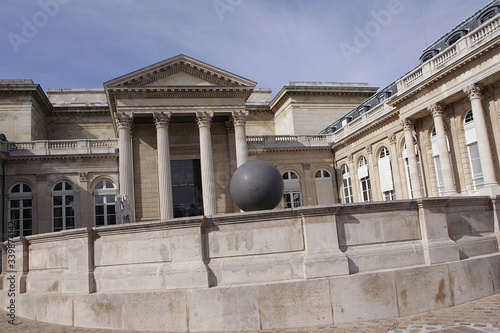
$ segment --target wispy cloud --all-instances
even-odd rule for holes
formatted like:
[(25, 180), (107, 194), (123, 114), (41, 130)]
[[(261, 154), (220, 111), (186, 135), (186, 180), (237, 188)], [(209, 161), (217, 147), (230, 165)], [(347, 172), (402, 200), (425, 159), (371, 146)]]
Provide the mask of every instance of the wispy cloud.
[(439, 37), (489, 1), (471, 0), (462, 3), (451, 0), (429, 1), (399, 0), (402, 10), (391, 18), (390, 23), (373, 36), (368, 44), (348, 62), (339, 46), (342, 42), (353, 43), (357, 29), (363, 29), (373, 19), (373, 12), (387, 9), (391, 0), (370, 1), (366, 0), (219, 0), (233, 7), (224, 13), (222, 21), (212, 0), (84, 0), (63, 0), (69, 2), (60, 8), (59, 13), (50, 19), (27, 44), (20, 45), (18, 53), (14, 52), (7, 38), (8, 32), (21, 32), (24, 17), (30, 19), (41, 10), (39, 2), (48, 3), (61, 0), (3, 0), (0, 6), (0, 72), (3, 78), (32, 78), (45, 88), (74, 87), (100, 87), (105, 81), (182, 53), (238, 74), (258, 82), (260, 87), (270, 87), (275, 93), (289, 81), (362, 81), (377, 86), (388, 84), (418, 63), (419, 54), (425, 46), (419, 8), (421, 4), (429, 42)]

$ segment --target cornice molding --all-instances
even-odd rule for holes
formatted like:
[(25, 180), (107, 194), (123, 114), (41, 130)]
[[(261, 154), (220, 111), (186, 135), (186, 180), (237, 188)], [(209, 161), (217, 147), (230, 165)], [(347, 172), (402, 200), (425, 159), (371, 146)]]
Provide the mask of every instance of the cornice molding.
[(45, 161), (54, 160), (83, 159), (91, 159), (95, 158), (99, 159), (108, 158), (115, 158), (120, 155), (117, 153), (112, 153), (104, 154), (85, 154), (63, 155), (55, 155), (23, 156), (8, 156), (7, 159), (9, 161), (27, 161), (36, 160), (40, 161), (41, 160)]
[(346, 137), (337, 142), (335, 142), (331, 145), (332, 149), (340, 149), (345, 146), (349, 145), (349, 142), (351, 142), (368, 131), (378, 126), (382, 123), (387, 121), (395, 117), (399, 117), (399, 110), (395, 109), (391, 111), (391, 112), (376, 120), (371, 122), (364, 127), (350, 134)]
[(314, 151), (330, 151), (330, 146), (322, 146), (320, 147), (290, 147), (262, 148), (253, 148), (249, 147), (249, 156), (253, 156), (264, 153), (283, 152), (293, 152)]

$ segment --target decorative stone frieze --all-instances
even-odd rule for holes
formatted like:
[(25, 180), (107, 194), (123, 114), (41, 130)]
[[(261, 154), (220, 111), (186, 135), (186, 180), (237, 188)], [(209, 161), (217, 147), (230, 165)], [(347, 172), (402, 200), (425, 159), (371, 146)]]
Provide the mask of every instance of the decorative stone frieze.
[(248, 116), (249, 112), (247, 111), (233, 111), (232, 114), (234, 125), (235, 126), (243, 126), (246, 124), (246, 120)]
[(196, 120), (198, 124), (199, 127), (208, 127), (211, 125), (212, 119), (214, 115), (214, 112), (210, 111), (199, 111), (197, 112), (196, 113)]
[(130, 114), (130, 115), (124, 112), (117, 112), (115, 115), (115, 120), (116, 124), (119, 129), (124, 128), (131, 129), (133, 122), (133, 114)]
[(482, 96), (482, 93), (483, 89), (479, 86), (477, 84), (473, 84), (468, 86), (463, 89), (464, 92), (471, 100), (474, 99), (478, 98), (479, 100)]
[(80, 172), (79, 174), (79, 178), (80, 182), (87, 182), (89, 180), (88, 173), (86, 172)]
[(414, 120), (413, 120), (409, 118), (406, 118), (401, 120), (401, 125), (405, 131), (408, 130), (413, 130), (414, 128)]
[(36, 177), (37, 182), (43, 182), (47, 180), (47, 174), (37, 174)]
[(168, 127), (170, 120), (171, 116), (171, 112), (154, 112), (153, 115), (155, 124), (157, 128), (162, 127)]
[(397, 141), (396, 135), (394, 133), (390, 133), (392, 134), (389, 134), (387, 138), (388, 138), (389, 142), (391, 145), (395, 145), (397, 143), (396, 139)]
[(428, 110), (434, 118), (435, 117), (442, 116), (444, 111), (443, 106), (440, 104), (436, 103), (431, 105), (428, 107)]

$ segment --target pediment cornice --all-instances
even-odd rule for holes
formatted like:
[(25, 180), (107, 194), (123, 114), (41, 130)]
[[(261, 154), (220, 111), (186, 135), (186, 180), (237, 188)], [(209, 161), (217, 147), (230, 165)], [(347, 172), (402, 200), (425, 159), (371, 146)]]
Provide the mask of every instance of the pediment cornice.
[(247, 79), (229, 72), (202, 62), (184, 55), (177, 56), (147, 67), (133, 72), (104, 83), (106, 89), (115, 87), (134, 86), (143, 86), (150, 85), (155, 86), (154, 82), (158, 81), (162, 79), (180, 72), (183, 72), (207, 82), (212, 85), (219, 86), (237, 86), (256, 87), (256, 82)]

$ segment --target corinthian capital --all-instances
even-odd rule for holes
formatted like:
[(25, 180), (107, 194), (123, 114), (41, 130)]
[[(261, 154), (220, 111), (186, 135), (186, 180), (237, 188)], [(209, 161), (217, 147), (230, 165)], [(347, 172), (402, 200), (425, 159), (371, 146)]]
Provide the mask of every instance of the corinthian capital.
[(119, 129), (125, 128), (127, 129), (131, 129), (133, 122), (133, 116), (131, 113), (130, 115), (124, 112), (117, 112), (115, 115), (115, 121), (118, 128)]
[(236, 126), (244, 126), (246, 122), (246, 118), (248, 117), (248, 111), (233, 111), (232, 114), (233, 119), (235, 127)]
[(196, 112), (196, 119), (199, 127), (206, 126), (210, 126), (214, 113), (210, 111), (200, 111)]
[(406, 118), (405, 119), (401, 119), (401, 124), (404, 130), (413, 130), (414, 122), (412, 119)]
[(469, 99), (481, 98), (482, 96), (482, 88), (476, 84), (472, 84), (464, 88), (463, 91), (468, 95)]
[(428, 111), (430, 112), (433, 117), (442, 116), (443, 114), (443, 109), (442, 105), (441, 105), (437, 103), (433, 104), (428, 107)]
[(168, 127), (170, 120), (171, 116), (171, 112), (154, 112), (153, 115), (156, 127), (158, 128), (161, 127)]

